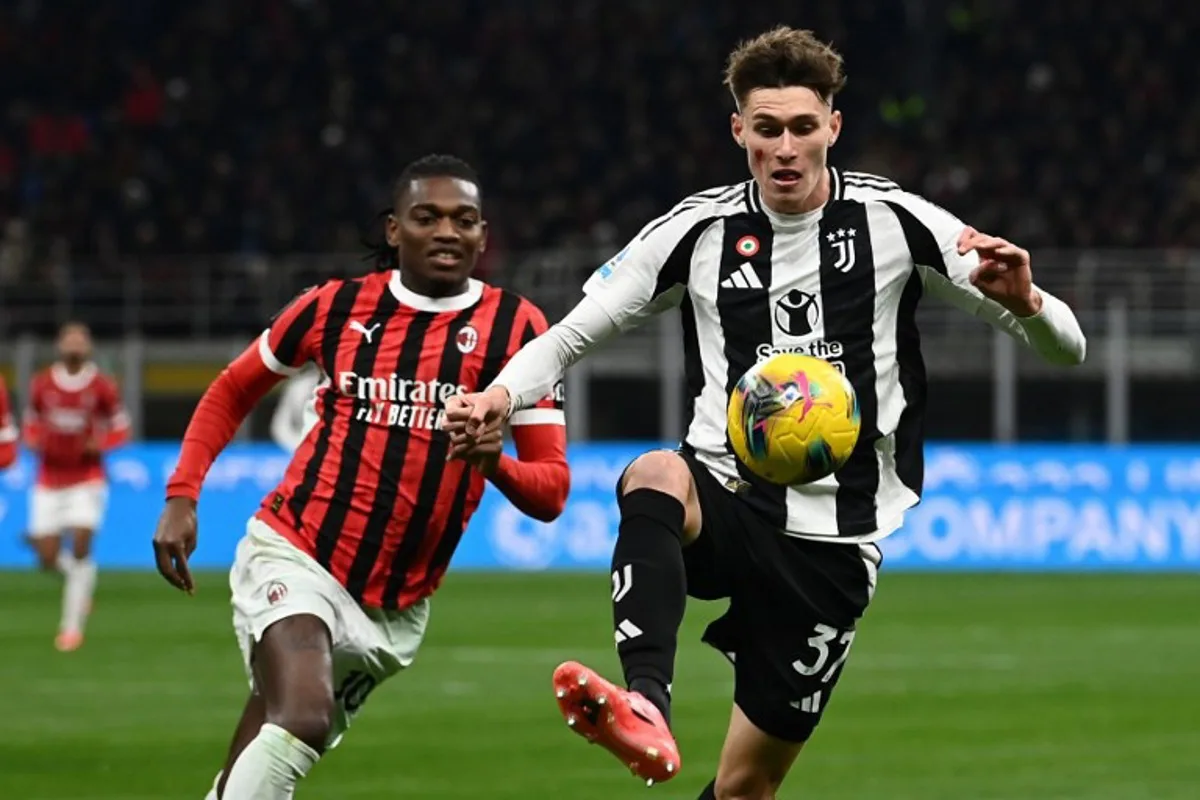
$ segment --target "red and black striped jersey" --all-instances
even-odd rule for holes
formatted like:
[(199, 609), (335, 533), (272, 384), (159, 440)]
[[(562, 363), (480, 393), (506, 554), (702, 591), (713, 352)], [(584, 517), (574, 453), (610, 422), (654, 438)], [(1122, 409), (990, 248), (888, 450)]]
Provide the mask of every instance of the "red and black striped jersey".
[[(259, 352), (270, 370), (289, 375), (311, 359), (327, 376), (316, 395), (317, 422), (296, 451), (281, 483), (266, 496), (257, 515), (322, 565), (364, 606), (404, 609), (435, 590), (484, 491), (485, 479), (461, 461), (446, 462), (450, 438), (442, 429), (445, 401), (453, 394), (483, 390), (517, 349), (547, 329), (543, 313), (529, 301), (515, 294), (472, 280), (466, 294), (433, 300), (407, 291), (395, 271), (348, 280), (335, 280), (306, 291), (284, 308), (259, 339)], [(561, 385), (535, 407), (514, 414), (510, 424), (563, 424)]]

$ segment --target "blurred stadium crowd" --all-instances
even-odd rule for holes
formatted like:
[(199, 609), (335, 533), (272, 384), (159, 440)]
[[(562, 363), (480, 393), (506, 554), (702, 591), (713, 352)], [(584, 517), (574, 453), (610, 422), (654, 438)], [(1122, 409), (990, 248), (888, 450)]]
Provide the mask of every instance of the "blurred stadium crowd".
[(741, 155), (729, 143), (725, 115), (732, 106), (720, 82), (723, 57), (736, 39), (779, 22), (812, 27), (843, 50), (851, 79), (840, 105), (847, 116), (847, 133), (835, 152), (839, 164), (891, 176), (975, 223), (1033, 246), (1200, 247), (1200, 95), (1194, 91), (1193, 33), (1200, 29), (1200, 4), (1152, 0), (944, 0), (726, 3), (506, 0), (412, 4), (363, 0), (211, 0), (175, 4), (146, 0), (16, 0), (0, 7), (0, 289), (44, 281), (51, 268), (119, 271), (120, 260), (146, 254), (343, 252), (358, 249), (364, 226), (387, 201), (391, 180), (406, 161), (427, 151), (450, 151), (472, 159), (484, 177), (497, 259), (508, 251), (571, 244), (615, 244), (687, 193), (743, 177)]

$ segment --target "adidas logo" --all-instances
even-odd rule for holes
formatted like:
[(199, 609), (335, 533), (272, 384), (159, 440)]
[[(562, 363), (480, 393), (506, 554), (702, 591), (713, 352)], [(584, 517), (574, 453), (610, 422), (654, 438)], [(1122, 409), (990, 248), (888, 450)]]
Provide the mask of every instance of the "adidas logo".
[(720, 282), (720, 288), (753, 289), (760, 289), (764, 288), (753, 267), (749, 262), (744, 262), (739, 269)]
[(815, 714), (820, 712), (822, 699), (822, 691), (817, 691), (816, 693), (799, 701), (793, 701), (789, 703), (791, 707), (804, 713), (811, 713)]
[(643, 631), (629, 620), (625, 619), (618, 624), (615, 633), (615, 642), (619, 644), (625, 641), (636, 638), (642, 635)]

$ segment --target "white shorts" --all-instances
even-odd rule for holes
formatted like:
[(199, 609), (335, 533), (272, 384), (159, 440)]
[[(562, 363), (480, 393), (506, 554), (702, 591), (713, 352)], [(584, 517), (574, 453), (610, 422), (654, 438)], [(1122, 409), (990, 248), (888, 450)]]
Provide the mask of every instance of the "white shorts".
[(335, 747), (369, 694), (387, 678), (411, 665), (423, 639), (430, 611), (428, 598), (400, 612), (361, 607), (323, 567), (256, 517), (247, 523), (247, 533), (238, 545), (230, 576), (234, 627), (252, 690), (254, 683), (251, 660), (253, 646), (272, 623), (294, 615), (311, 614), (323, 620), (331, 633), (336, 711), (327, 747)]
[(103, 518), (107, 502), (108, 489), (105, 481), (97, 480), (59, 488), (49, 488), (35, 485), (30, 491), (30, 508), (28, 528), (29, 535), (35, 538), (59, 535), (72, 530), (97, 530)]

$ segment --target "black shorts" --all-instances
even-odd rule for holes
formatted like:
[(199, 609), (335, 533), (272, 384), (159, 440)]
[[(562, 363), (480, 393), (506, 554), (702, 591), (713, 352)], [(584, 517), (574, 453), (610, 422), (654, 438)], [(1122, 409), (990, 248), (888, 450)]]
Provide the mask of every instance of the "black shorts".
[(709, 625), (702, 639), (729, 658), (735, 669), (735, 702), (753, 723), (771, 736), (796, 743), (808, 740), (828, 704), (854, 640), (856, 624), (871, 600), (882, 555), (875, 545), (805, 540), (785, 535), (724, 486), (689, 453), (682, 453), (694, 477), (703, 518), (700, 537), (684, 550), (689, 595), (704, 600), (731, 599), (727, 612)]

